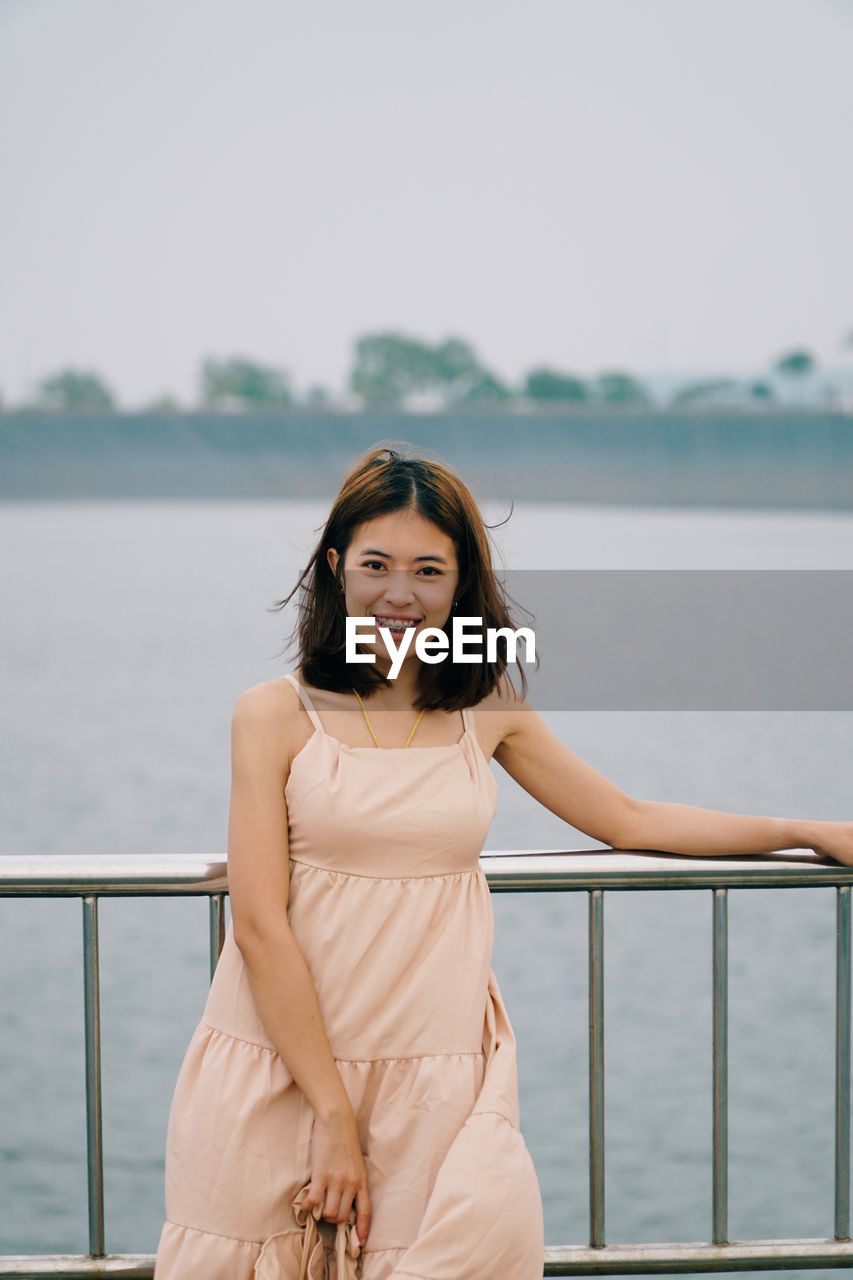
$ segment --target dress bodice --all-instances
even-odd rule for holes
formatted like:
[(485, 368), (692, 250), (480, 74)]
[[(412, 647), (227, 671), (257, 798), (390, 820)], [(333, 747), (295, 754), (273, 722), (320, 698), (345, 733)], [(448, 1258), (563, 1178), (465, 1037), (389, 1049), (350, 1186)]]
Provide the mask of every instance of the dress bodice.
[(475, 871), (496, 808), (498, 785), (478, 741), (470, 707), (463, 710), (464, 733), (456, 743), (437, 746), (397, 748), (352, 747), (327, 733), (305, 688), (291, 672), (285, 678), (295, 686), (316, 731), (293, 759), (285, 790), (288, 813), (290, 857), (293, 861), (358, 875), (395, 879)]

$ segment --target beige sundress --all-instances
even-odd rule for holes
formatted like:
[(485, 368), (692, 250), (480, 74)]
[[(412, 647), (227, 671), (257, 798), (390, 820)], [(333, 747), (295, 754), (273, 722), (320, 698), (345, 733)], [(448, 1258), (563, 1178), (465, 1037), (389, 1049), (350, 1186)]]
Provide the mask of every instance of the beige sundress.
[[(293, 672), (286, 677), (298, 691), (315, 731), (293, 760), (285, 790), (289, 827), (290, 883), (287, 916), (312, 975), (330, 1044), (357, 1120), (372, 1206), (372, 1226), (354, 1266), (362, 1280), (541, 1280), (545, 1235), (540, 1190), (533, 1162), (520, 1130), (515, 1039), (492, 967), (493, 917), (490, 890), (478, 859), (495, 812), (498, 785), (478, 742), (470, 708), (463, 711), (464, 734), (454, 745), (381, 749), (349, 746), (326, 733), (306, 690)], [(165, 1216), (157, 1252), (154, 1280), (252, 1280), (265, 1240), (295, 1226), (293, 1200), (310, 1178), (312, 1110), (263, 1028), (230, 924), (206, 1003), (181, 1065), (171, 1106), (166, 1143)], [(335, 1277), (334, 1224), (322, 1223), (333, 1232), (325, 1264)], [(299, 1280), (298, 1270), (279, 1264), (281, 1280)]]

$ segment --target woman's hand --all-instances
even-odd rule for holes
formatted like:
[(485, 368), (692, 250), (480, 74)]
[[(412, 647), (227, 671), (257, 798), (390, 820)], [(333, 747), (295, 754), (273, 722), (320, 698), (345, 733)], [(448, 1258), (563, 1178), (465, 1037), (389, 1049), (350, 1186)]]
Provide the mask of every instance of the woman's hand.
[(316, 1205), (321, 1205), (321, 1217), (336, 1222), (345, 1222), (354, 1200), (357, 1217), (356, 1228), (360, 1243), (364, 1246), (369, 1231), (371, 1215), (366, 1168), (360, 1146), (355, 1117), (351, 1109), (346, 1112), (315, 1118), (312, 1130), (311, 1149), (311, 1182), (302, 1203), (310, 1213)]
[(844, 865), (853, 866), (853, 821), (820, 821), (809, 824), (807, 845), (817, 854), (830, 857)]

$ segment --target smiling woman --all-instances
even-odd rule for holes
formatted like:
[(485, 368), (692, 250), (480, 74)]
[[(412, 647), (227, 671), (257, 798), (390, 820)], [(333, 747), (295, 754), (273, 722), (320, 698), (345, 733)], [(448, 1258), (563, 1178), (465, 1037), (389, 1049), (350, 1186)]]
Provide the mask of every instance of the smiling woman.
[[(506, 592), (494, 571), (489, 532), (471, 492), (451, 469), (436, 461), (404, 457), (393, 449), (377, 448), (369, 452), (350, 473), (335, 500), (320, 539), (294, 590), (274, 606), (281, 610), (300, 591), (297, 635), (305, 680), (317, 688), (351, 695), (353, 689), (383, 705), (450, 710), (474, 705), (498, 691), (512, 656), (505, 637), (515, 632)], [(350, 663), (345, 649), (347, 619), (371, 618), (379, 628), (401, 622), (410, 629), (410, 645), (423, 632), (444, 629), (454, 616), (476, 618), (479, 625), (499, 638), (492, 664), (441, 664), (439, 671), (426, 671), (409, 653), (391, 691), (388, 682), (393, 649), (376, 641), (376, 663)], [(523, 695), (528, 688), (524, 670), (520, 674)]]
[[(853, 823), (805, 823), (635, 800), (561, 744), (506, 677), (506, 643), (492, 661), (424, 663), (410, 644), (391, 680), (395, 624), (411, 639), (464, 614), (501, 630), (512, 626), (503, 593), (493, 574), (486, 527), (466, 486), (442, 464), (376, 448), (346, 478), (308, 566), (300, 578), (299, 668), (240, 694), (232, 719), (232, 784), (228, 834), (228, 887), (233, 914), (206, 1004), (181, 1066), (170, 1113), (166, 1154), (166, 1210), (154, 1280), (463, 1280), (541, 1280), (545, 1228), (537, 1174), (520, 1128), (515, 1037), (493, 970), (492, 897), (479, 858), (498, 803), (492, 758), (535, 798), (577, 829), (613, 847), (704, 854), (763, 852), (812, 844), (853, 863)], [(347, 662), (345, 628), (354, 617), (373, 623), (374, 663)]]
[[(227, 876), (233, 916), (201, 1019), (185, 1055), (170, 1111), (166, 1156), (166, 1214), (157, 1255), (155, 1280), (270, 1280), (437, 1277), (540, 1279), (544, 1255), (544, 1224), (538, 1177), (520, 1129), (515, 1038), (492, 967), (492, 898), (478, 858), (496, 809), (498, 786), (488, 762), (500, 725), (506, 663), (421, 665), (414, 647), (402, 657), (399, 678), (390, 681), (394, 626), (408, 638), (445, 625), (457, 606), (506, 628), (510, 615), (493, 575), (485, 526), (465, 485), (442, 465), (377, 448), (346, 479), (309, 566), (298, 626), (300, 669), (242, 693), (234, 709)], [(350, 615), (371, 619), (376, 651), (371, 669), (345, 661), (345, 629)], [(483, 749), (473, 714), (476, 703), (493, 707)], [(353, 713), (367, 741), (353, 743)]]

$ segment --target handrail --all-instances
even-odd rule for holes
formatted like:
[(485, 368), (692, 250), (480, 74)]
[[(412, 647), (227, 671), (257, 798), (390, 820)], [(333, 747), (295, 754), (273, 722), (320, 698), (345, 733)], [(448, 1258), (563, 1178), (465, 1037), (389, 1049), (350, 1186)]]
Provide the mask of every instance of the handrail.
[[(515, 891), (571, 889), (752, 887), (756, 888), (836, 886), (853, 885), (853, 869), (807, 850), (787, 850), (765, 855), (691, 856), (648, 850), (616, 850), (606, 847), (576, 850), (485, 851), (479, 858), (492, 890)], [(0, 855), (0, 896), (114, 896), (118, 895), (165, 896), (227, 893), (227, 860), (203, 854), (152, 855), (144, 854), (122, 855)]]
[[(590, 1244), (546, 1246), (543, 1275), (607, 1274), (849, 1267), (853, 1264), (853, 1244), (850, 1233), (851, 944), (851, 892), (853, 869), (805, 850), (708, 858), (653, 851), (598, 848), (577, 850), (488, 851), (479, 861), (493, 892), (588, 891), (590, 1126)], [(606, 1244), (604, 1208), (604, 895), (607, 890), (706, 889), (712, 893), (713, 1060), (712, 1235), (711, 1241)], [(832, 1238), (730, 1241), (727, 1234), (728, 1127), (727, 1122), (728, 928), (727, 895), (728, 888), (836, 888), (835, 1234)], [(99, 897), (208, 895), (211, 979), (224, 942), (228, 862), (212, 855), (10, 855), (0, 858), (0, 897), (81, 897), (83, 912), (89, 1254), (0, 1256), (0, 1278), (117, 1276), (145, 1280), (153, 1278), (154, 1255), (105, 1254), (98, 932)]]

